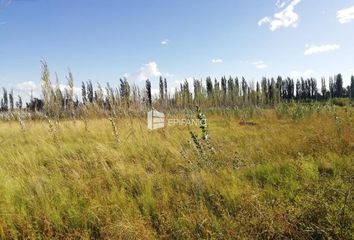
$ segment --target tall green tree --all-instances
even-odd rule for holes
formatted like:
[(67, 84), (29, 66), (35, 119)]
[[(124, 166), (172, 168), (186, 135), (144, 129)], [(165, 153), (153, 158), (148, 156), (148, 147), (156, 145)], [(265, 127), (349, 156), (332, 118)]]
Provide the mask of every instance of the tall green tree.
[(207, 96), (209, 99), (212, 99), (213, 93), (213, 85), (212, 81), (210, 77), (207, 77), (206, 80)]
[(164, 84), (162, 76), (160, 76), (159, 81), (159, 86), (160, 100), (163, 101), (164, 99)]
[(335, 97), (338, 97), (339, 98), (343, 96), (343, 81), (342, 76), (341, 74), (337, 74), (335, 77), (335, 85), (334, 83), (335, 91)]
[(226, 104), (227, 92), (227, 81), (225, 76), (221, 78), (221, 82), (222, 94), (222, 100), (224, 105)]
[[(276, 82), (276, 89), (275, 98), (277, 102), (279, 102), (281, 98), (283, 91), (283, 80), (281, 76), (278, 76)], [(287, 90), (288, 89), (284, 90), (287, 91)]]
[(168, 91), (167, 80), (168, 79), (164, 78), (164, 92), (166, 102), (168, 99)]
[(152, 98), (151, 87), (151, 83), (149, 79), (147, 79), (146, 82), (146, 91), (147, 103), (150, 108), (152, 105)]
[(192, 95), (190, 91), (189, 84), (188, 80), (187, 79), (184, 81), (183, 88), (183, 107), (187, 107), (186, 106), (190, 107), (191, 105)]
[(276, 86), (274, 78), (271, 78), (271, 80), (269, 84), (269, 95), (270, 103), (273, 104), (275, 103), (276, 95)]
[(322, 98), (324, 101), (327, 97), (327, 95), (326, 82), (325, 78), (321, 78), (321, 88)]
[(238, 77), (236, 77), (235, 80), (235, 97), (241, 96), (240, 95), (240, 86)]
[(351, 81), (350, 90), (351, 96), (350, 94), (351, 98), (352, 99), (354, 100), (354, 76), (351, 76)]
[(332, 77), (330, 77), (329, 80), (329, 86), (330, 98), (334, 98), (335, 96), (335, 91), (334, 82)]
[(13, 111), (14, 109), (14, 99), (13, 90), (12, 88), (9, 94), (9, 100), (10, 110)]
[(22, 98), (19, 94), (18, 96), (18, 100), (16, 104), (16, 107), (20, 110), (21, 110), (23, 106)]
[(260, 90), (260, 85), (258, 81), (257, 80), (256, 87), (256, 102), (258, 106), (260, 103), (260, 99), (261, 95)]
[(262, 97), (263, 104), (268, 104), (268, 83), (266, 78), (264, 76), (261, 81), (261, 85)]
[(82, 82), (81, 92), (82, 94), (82, 101), (84, 105), (87, 103), (87, 93), (86, 89), (85, 82)]
[(90, 103), (93, 103), (94, 97), (94, 91), (93, 86), (91, 81), (90, 79), (87, 83), (87, 96)]
[(243, 102), (245, 103), (247, 98), (248, 92), (248, 85), (244, 77), (242, 77), (242, 81), (241, 84), (242, 90)]
[(121, 100), (129, 109), (130, 97), (130, 86), (126, 78), (122, 79), (120, 79), (120, 94)]
[(228, 80), (227, 93), (229, 101), (233, 106), (235, 99), (235, 88), (234, 79), (230, 76)]
[(8, 111), (8, 93), (6, 89), (7, 88), (3, 88), (3, 96), (1, 100), (1, 111)]
[(220, 86), (219, 82), (215, 77), (214, 82), (214, 91), (213, 96), (214, 106), (220, 106)]
[(202, 86), (202, 81), (200, 80), (194, 79), (193, 83), (194, 89), (194, 96), (195, 104), (199, 106), (201, 105), (202, 101), (202, 93), (203, 95)]
[(310, 82), (311, 98), (314, 99), (316, 99), (318, 90), (317, 87), (317, 83), (316, 79), (312, 78), (311, 77)]

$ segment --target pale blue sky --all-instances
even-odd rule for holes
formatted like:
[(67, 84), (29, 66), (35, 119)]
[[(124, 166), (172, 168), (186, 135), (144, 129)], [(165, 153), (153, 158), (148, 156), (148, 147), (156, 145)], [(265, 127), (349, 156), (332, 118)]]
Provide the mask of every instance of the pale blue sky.
[(89, 79), (103, 84), (107, 81), (117, 86), (120, 77), (127, 76), (129, 81), (143, 86), (145, 77), (152, 79), (153, 88), (157, 88), (157, 76), (161, 74), (167, 77), (170, 88), (187, 78), (195, 77), (205, 79), (206, 76), (219, 77), (223, 75), (245, 76), (247, 80), (260, 80), (262, 76), (270, 77), (280, 75), (297, 77), (301, 75), (319, 77), (343, 73), (346, 85), (354, 71), (354, 0), (243, 0), (96, 0), (0, 0), (0, 86), (26, 91), (40, 84), (40, 61), (42, 57), (46, 59), (53, 74), (57, 72), (64, 85), (68, 66), (73, 72), (77, 86)]

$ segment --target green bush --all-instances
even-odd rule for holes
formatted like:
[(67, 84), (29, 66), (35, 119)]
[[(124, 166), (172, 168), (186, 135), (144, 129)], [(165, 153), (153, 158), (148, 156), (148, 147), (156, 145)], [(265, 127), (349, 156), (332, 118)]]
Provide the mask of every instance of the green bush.
[(330, 100), (330, 104), (337, 105), (335, 106), (340, 106), (342, 107), (347, 106), (351, 104), (351, 100), (347, 98), (334, 98)]

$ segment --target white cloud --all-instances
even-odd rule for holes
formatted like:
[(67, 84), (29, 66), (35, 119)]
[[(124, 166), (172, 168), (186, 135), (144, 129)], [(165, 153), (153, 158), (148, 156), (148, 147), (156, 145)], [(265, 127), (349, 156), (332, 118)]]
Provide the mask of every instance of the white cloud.
[(270, 21), (272, 20), (268, 17), (266, 17), (262, 18), (260, 21), (259, 19), (258, 25), (261, 26), (264, 24), (272, 22)]
[(305, 49), (304, 55), (310, 55), (325, 52), (332, 51), (340, 49), (340, 45), (336, 44), (324, 44), (322, 45), (306, 45), (306, 51)]
[(168, 39), (163, 39), (165, 40), (161, 41), (161, 45), (166, 45), (170, 42), (169, 41)]
[(337, 12), (337, 16), (338, 20), (341, 24), (349, 23), (354, 20), (354, 5), (353, 7), (342, 9)]
[[(81, 88), (77, 87), (74, 86), (73, 89), (74, 96), (77, 95), (77, 96), (81, 95)], [(62, 92), (64, 92), (69, 89), (69, 86), (64, 84), (59, 84), (59, 87)], [(54, 85), (51, 87), (56, 88), (56, 86)]]
[[(29, 95), (33, 93), (34, 95), (38, 95), (40, 93), (41, 87), (34, 82), (32, 81), (25, 81), (27, 82), (18, 83), (15, 87), (16, 90), (27, 94)], [(74, 86), (73, 91), (74, 89), (74, 95), (80, 96), (81, 94), (81, 88), (77, 87)], [(62, 92), (69, 88), (68, 85), (62, 84), (60, 84), (59, 87)], [(56, 85), (52, 85), (52, 88), (56, 89)]]
[(221, 63), (223, 63), (223, 59), (212, 59), (212, 63), (216, 64)]
[(278, 0), (277, 0), (276, 5), (278, 8), (282, 8), (286, 6), (286, 1)]
[(252, 63), (256, 68), (260, 69), (264, 69), (268, 68), (268, 67), (267, 63), (266, 65), (264, 61), (260, 60)]
[(153, 61), (143, 65), (138, 71), (132, 74), (127, 74), (127, 73), (123, 76), (131, 80), (144, 81), (148, 79), (161, 76), (162, 74), (158, 68), (157, 63)]
[(159, 89), (154, 89), (156, 88), (152, 89), (151, 88), (151, 92), (152, 96), (158, 96), (159, 94)]
[(19, 91), (24, 92), (28, 94), (32, 93), (30, 92), (34, 92), (37, 91), (39, 89), (37, 85), (32, 81), (25, 81), (27, 82), (23, 82), (16, 85), (16, 89)]
[(174, 94), (177, 88), (175, 87), (171, 87), (169, 90), (170, 95), (171, 94)]
[(297, 71), (295, 70), (290, 72), (290, 76), (293, 78), (297, 78), (302, 77), (308, 78), (313, 77), (313, 76), (315, 72), (313, 70), (309, 69), (310, 70), (306, 70), (302, 72), (301, 71)]
[(286, 7), (281, 11), (274, 14), (274, 18), (269, 17), (265, 17), (261, 19), (258, 23), (259, 27), (265, 24), (269, 24), (270, 26), (270, 30), (273, 31), (281, 27), (285, 27), (286, 28), (291, 26), (295, 28), (298, 26), (299, 16), (298, 14), (294, 12), (295, 6), (299, 4), (302, 0), (293, 0), (285, 7), (286, 4), (285, 2), (281, 3), (278, 0), (277, 5), (280, 9), (281, 8)]

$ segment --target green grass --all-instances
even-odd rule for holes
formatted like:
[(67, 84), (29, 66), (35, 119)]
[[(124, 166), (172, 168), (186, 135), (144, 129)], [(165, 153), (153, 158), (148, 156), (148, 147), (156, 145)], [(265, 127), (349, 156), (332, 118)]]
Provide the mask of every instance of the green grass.
[[(203, 155), (197, 150), (187, 127), (178, 126), (150, 132), (147, 128), (145, 118), (118, 118), (115, 122), (117, 130), (113, 132), (111, 120), (105, 119), (90, 119), (86, 128), (82, 121), (62, 121), (50, 127), (47, 121), (25, 121), (25, 132), (18, 122), (0, 122), (0, 239), (206, 239), (352, 239), (354, 235), (353, 188), (354, 134), (353, 109), (322, 109), (294, 117), (292, 113), (304, 110), (290, 110), (265, 110), (254, 113), (238, 111), (207, 112), (210, 141), (214, 154), (202, 139)], [(256, 125), (240, 125), (239, 122), (246, 117)], [(201, 131), (197, 128), (190, 129), (201, 138)]]

